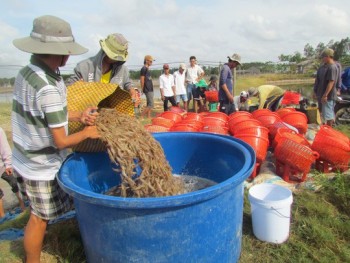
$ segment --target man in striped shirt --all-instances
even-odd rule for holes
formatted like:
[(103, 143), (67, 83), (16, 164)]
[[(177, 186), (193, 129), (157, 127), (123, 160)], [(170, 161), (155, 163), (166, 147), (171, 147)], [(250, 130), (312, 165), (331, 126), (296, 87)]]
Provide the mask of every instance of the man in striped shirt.
[[(45, 232), (48, 221), (57, 217), (68, 211), (71, 207), (70, 198), (59, 186), (56, 179), (56, 175), (67, 154), (66, 148), (71, 147), (88, 138), (99, 138), (96, 126), (92, 126), (98, 113), (90, 114), (96, 107), (92, 107), (82, 112), (67, 112), (66, 87), (59, 73), (59, 68), (65, 65), (70, 55), (76, 55), (84, 53), (88, 50), (74, 41), (70, 25), (65, 21), (57, 17), (51, 16), (42, 16), (34, 20), (33, 29), (29, 37), (14, 40), (13, 44), (20, 50), (33, 54), (29, 64), (20, 71), (15, 81), (12, 115), (13, 140), (14, 144), (13, 155), (13, 164), (14, 172), (20, 184), (20, 188), (27, 196), (30, 202), (31, 214), (25, 230), (24, 241), (24, 247), (26, 255), (26, 262), (40, 262), (40, 256)], [(74, 134), (68, 135), (68, 121), (79, 121), (87, 125), (83, 130)]]

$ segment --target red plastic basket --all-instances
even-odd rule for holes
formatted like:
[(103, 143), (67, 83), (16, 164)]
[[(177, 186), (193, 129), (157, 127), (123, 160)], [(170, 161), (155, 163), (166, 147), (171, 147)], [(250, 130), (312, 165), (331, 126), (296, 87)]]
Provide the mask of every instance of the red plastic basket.
[(218, 102), (219, 100), (218, 91), (205, 91), (205, 97), (208, 102)]
[(280, 108), (282, 109), (278, 109), (276, 112), (281, 118), (286, 114), (291, 112), (295, 112), (297, 110), (294, 108)]
[(285, 91), (283, 98), (281, 102), (282, 105), (295, 104), (299, 104), (300, 99), (301, 95), (301, 94), (296, 92), (290, 91)]
[(347, 145), (349, 145), (350, 144), (350, 140), (349, 137), (339, 131), (338, 131), (334, 129), (330, 126), (326, 125), (321, 125), (320, 129), (317, 134), (319, 136), (326, 137), (324, 136), (330, 137), (337, 141), (339, 141), (342, 145), (343, 143)]
[(251, 127), (262, 126), (262, 123), (259, 121), (255, 119), (250, 119), (248, 120), (243, 120), (237, 123), (234, 123), (234, 125), (231, 121), (229, 124), (229, 129), (231, 133), (231, 134), (235, 134), (237, 130), (239, 130), (245, 128)]
[(300, 133), (306, 133), (307, 131), (308, 126), (307, 125), (308, 121), (307, 117), (304, 113), (297, 111), (291, 111), (291, 112), (284, 114), (281, 119), (285, 122), (289, 124), (298, 129)]
[(269, 112), (271, 113), (260, 114), (255, 118), (260, 121), (263, 125), (264, 126), (268, 128), (273, 125), (276, 121), (280, 121), (280, 117), (275, 113), (273, 112)]
[(163, 126), (148, 124), (150, 125), (146, 125), (144, 126), (146, 130), (152, 133), (161, 132), (168, 132), (169, 130), (169, 128)]
[(202, 130), (200, 131), (204, 132), (218, 134), (227, 135), (229, 134), (228, 129), (227, 127), (215, 126), (203, 126)]
[(179, 125), (185, 125), (193, 127), (197, 129), (197, 130), (201, 130), (204, 124), (202, 121), (190, 120), (184, 119), (186, 120), (182, 120), (182, 121), (175, 124), (174, 125), (173, 127)]
[(163, 126), (169, 128), (173, 126), (175, 122), (174, 120), (165, 118), (163, 117), (156, 117), (152, 119), (152, 124), (155, 125)]
[(203, 122), (205, 126), (219, 126), (228, 127), (228, 122), (224, 120), (220, 119), (222, 118), (210, 117), (207, 116), (203, 118)]
[(272, 113), (272, 111), (268, 109), (260, 109), (253, 111), (252, 114), (254, 118), (257, 118), (258, 116), (270, 113)]
[(192, 120), (201, 121), (203, 120), (203, 116), (200, 114), (192, 112), (186, 112), (188, 113), (184, 116), (184, 120)]
[(320, 159), (325, 161), (342, 170), (347, 169), (350, 159), (350, 153), (349, 144), (343, 141), (338, 138), (329, 136), (325, 136), (321, 133), (318, 132), (316, 135), (312, 145), (312, 149), (320, 153)]
[(272, 143), (272, 147), (275, 148), (279, 142), (280, 143), (284, 138), (287, 138), (305, 146), (310, 147), (312, 146), (310, 144), (303, 135), (299, 134), (298, 134), (294, 131), (288, 128), (279, 128), (277, 131), (276, 135)]
[(237, 123), (242, 122), (240, 121), (251, 120), (256, 120), (251, 116), (253, 115), (237, 115), (234, 117), (229, 118), (228, 123), (229, 127), (232, 126), (233, 126)]
[(172, 127), (171, 126), (170, 131), (177, 132), (175, 131), (188, 132), (198, 132), (198, 129), (195, 128), (191, 126), (187, 125), (176, 125)]
[(235, 131), (235, 135), (241, 135), (239, 134), (246, 135), (244, 134), (254, 135), (258, 137), (262, 137), (263, 138), (268, 139), (268, 130), (266, 127), (262, 126), (254, 126), (252, 127), (246, 127), (239, 129)]
[(251, 118), (253, 118), (253, 116), (250, 112), (244, 111), (239, 111), (231, 113), (228, 117), (229, 119), (230, 120), (237, 117), (243, 116), (247, 116)]
[(287, 164), (291, 167), (301, 172), (306, 173), (310, 170), (312, 164), (315, 160), (319, 158), (319, 153), (306, 146), (296, 142), (288, 138), (282, 138), (275, 148), (274, 155), (277, 160), (285, 164)]
[(209, 112), (207, 116), (206, 114), (206, 117), (211, 117), (220, 119), (226, 122), (227, 122), (229, 118), (227, 117), (229, 116), (222, 112)]
[(169, 111), (167, 111), (162, 113), (158, 116), (161, 117), (172, 120), (176, 123), (182, 120), (182, 116), (178, 113)]
[(242, 134), (238, 134), (240, 135), (235, 135), (235, 137), (247, 143), (253, 148), (256, 153), (256, 158), (258, 162), (261, 162), (265, 160), (269, 143), (268, 139), (249, 134), (244, 135)]

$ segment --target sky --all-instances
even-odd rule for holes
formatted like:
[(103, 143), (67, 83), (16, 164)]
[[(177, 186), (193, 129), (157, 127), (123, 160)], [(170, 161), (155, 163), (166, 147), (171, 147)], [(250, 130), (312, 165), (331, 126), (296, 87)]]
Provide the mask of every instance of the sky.
[(70, 57), (66, 66), (60, 71), (68, 75), (79, 61), (95, 55), (100, 50), (99, 41), (112, 33), (121, 33), (129, 42), (129, 57), (126, 63), (130, 70), (139, 70), (143, 63), (144, 56), (150, 53), (155, 59), (154, 68), (159, 68), (165, 63), (170, 63), (171, 67), (177, 68), (181, 62), (188, 63), (190, 55), (196, 56), (199, 64), (205, 66), (214, 66), (227, 61), (227, 56), (237, 53), (241, 56), (242, 62), (278, 62), (278, 56), (282, 54), (288, 55), (297, 52), (303, 53), (304, 46), (308, 43), (315, 48), (319, 42), (326, 44), (331, 40), (338, 41), (350, 36), (350, 10), (348, 0), (291, 0), (287, 1), (273, 0), (130, 0), (62, 0), (58, 1), (42, 0), (3, 0), (1, 4), (2, 14), (0, 18), (0, 78), (16, 76), (19, 69), (28, 63), (30, 55), (15, 48), (11, 42), (15, 39), (29, 36), (35, 18), (44, 15), (52, 15), (60, 17), (70, 23), (76, 42), (88, 48), (89, 52), (82, 55)]

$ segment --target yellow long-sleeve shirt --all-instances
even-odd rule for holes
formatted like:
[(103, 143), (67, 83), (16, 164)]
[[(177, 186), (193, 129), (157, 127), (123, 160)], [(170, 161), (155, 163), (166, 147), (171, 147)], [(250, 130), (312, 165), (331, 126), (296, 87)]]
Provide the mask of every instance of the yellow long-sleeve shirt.
[(285, 90), (277, 86), (271, 85), (262, 85), (257, 88), (259, 92), (259, 109), (262, 109), (267, 99), (272, 97), (275, 96), (280, 96), (284, 94)]

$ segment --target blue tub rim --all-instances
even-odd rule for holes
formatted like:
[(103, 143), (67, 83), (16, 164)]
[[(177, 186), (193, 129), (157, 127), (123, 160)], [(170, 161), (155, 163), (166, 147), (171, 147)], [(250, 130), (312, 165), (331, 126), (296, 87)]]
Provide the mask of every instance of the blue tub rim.
[[(256, 159), (254, 150), (251, 146), (243, 141), (231, 136), (207, 133), (177, 132), (166, 132), (164, 133), (157, 133), (153, 134), (155, 138), (171, 134), (185, 134), (191, 136), (200, 134), (202, 136), (215, 136), (218, 140), (227, 142), (235, 145), (237, 148), (241, 150), (246, 160), (241, 170), (222, 182), (204, 189), (184, 194), (172, 196), (160, 197), (156, 197), (138, 198), (110, 196), (103, 194), (87, 190), (74, 184), (67, 174), (62, 174), (62, 167), (57, 175), (57, 180), (61, 188), (72, 197), (91, 204), (96, 204), (109, 207), (131, 209), (137, 209), (164, 208), (184, 206), (212, 199), (231, 188), (238, 186), (240, 184), (250, 176), (255, 166)], [(71, 157), (77, 153), (73, 153), (66, 158), (65, 162)]]

